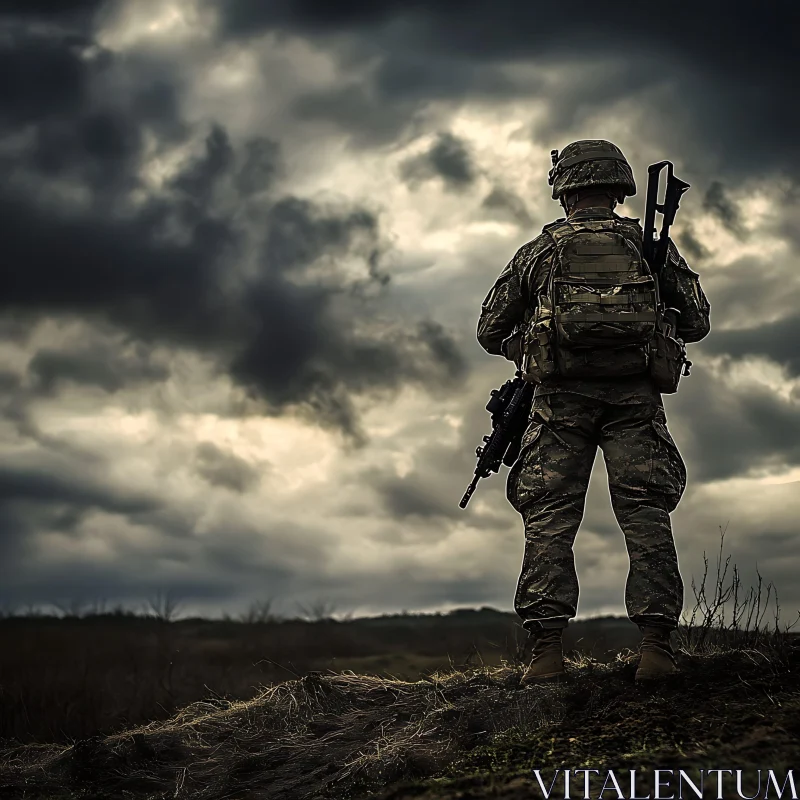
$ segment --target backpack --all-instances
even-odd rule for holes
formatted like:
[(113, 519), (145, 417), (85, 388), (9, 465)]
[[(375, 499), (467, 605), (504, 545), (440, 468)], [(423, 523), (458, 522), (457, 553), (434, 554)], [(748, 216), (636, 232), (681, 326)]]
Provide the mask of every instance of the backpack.
[(553, 240), (550, 269), (538, 296), (538, 304), (526, 336), (526, 362), (523, 370), (528, 378), (537, 381), (552, 374), (580, 378), (611, 378), (648, 372), (651, 346), (660, 322), (658, 285), (641, 252), (641, 236), (635, 222), (616, 218), (576, 221), (559, 220), (546, 226), (543, 231)]

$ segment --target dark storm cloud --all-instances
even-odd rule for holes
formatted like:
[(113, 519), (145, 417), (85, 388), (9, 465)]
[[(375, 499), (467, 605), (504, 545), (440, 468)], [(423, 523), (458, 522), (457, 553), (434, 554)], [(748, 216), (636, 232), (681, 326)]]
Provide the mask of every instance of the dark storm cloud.
[[(203, 155), (194, 159), (177, 177), (173, 182), (174, 187), (184, 193), (186, 197), (203, 206), (209, 202), (209, 194), (221, 178), (230, 171), (234, 163), (234, 152), (226, 131), (219, 125), (215, 125), (205, 141), (205, 151)], [(251, 143), (248, 149), (250, 154), (255, 143)], [(249, 165), (245, 163), (241, 169), (246, 169)]]
[[(800, 162), (796, 135), (800, 116), (797, 105), (785, 101), (793, 95), (798, 56), (794, 34), (800, 25), (800, 7), (790, 3), (738, 4), (721, 13), (718, 6), (680, 0), (665, 7), (647, 6), (635, 15), (584, 0), (571, 4), (567, 13), (562, 6), (485, 0), (414, 2), (325, 2), (321, 1), (261, 3), (257, 0), (229, 0), (223, 4), (211, 2), (220, 11), (222, 28), (228, 35), (249, 37), (267, 30), (285, 30), (340, 47), (344, 36), (352, 50), (381, 56), (383, 70), (403, 75), (388, 93), (378, 95), (390, 107), (393, 95), (411, 87), (420, 99), (441, 93), (442, 63), (463, 65), (457, 72), (466, 79), (451, 85), (451, 96), (460, 96), (478, 75), (485, 79), (499, 61), (525, 59), (583, 63), (576, 94), (562, 88), (548, 92), (553, 112), (566, 121), (624, 96), (633, 88), (654, 89), (669, 81), (674, 87), (673, 108), (660, 109), (660, 114), (691, 120), (697, 134), (698, 169), (703, 152), (715, 155), (725, 172), (787, 169)], [(625, 60), (618, 73), (592, 81), (593, 59)], [(416, 70), (395, 68), (407, 60), (409, 51), (415, 54)], [(530, 95), (530, 83), (517, 85), (518, 95)]]
[(292, 100), (292, 113), (301, 122), (310, 124), (329, 123), (347, 130), (351, 134), (356, 145), (370, 145), (394, 141), (407, 124), (414, 111), (414, 102), (396, 103), (390, 107), (382, 102), (376, 102), (371, 91), (360, 83), (356, 85), (342, 85), (329, 89), (308, 91)]
[(30, 154), (32, 162), (44, 176), (82, 178), (98, 189), (121, 182), (129, 181), (132, 187), (136, 182), (131, 173), (141, 149), (140, 130), (130, 120), (110, 109), (100, 109), (87, 113), (81, 120), (60, 120), (38, 126), (35, 144)]
[(268, 139), (261, 137), (247, 142), (245, 146), (245, 153), (240, 170), (235, 178), (235, 187), (242, 196), (247, 196), (270, 189), (274, 181), (282, 172), (282, 165), (280, 159), (280, 149), (278, 143)]
[[(501, 70), (469, 56), (408, 47), (404, 39), (406, 28), (401, 22), (397, 40), (379, 42), (379, 38), (351, 36), (352, 31), (334, 35), (324, 46), (329, 46), (335, 59), (339, 49), (345, 75), (329, 86), (301, 91), (290, 103), (291, 114), (302, 123), (318, 123), (320, 129), (332, 128), (346, 131), (351, 144), (354, 148), (382, 146), (432, 132), (424, 114), (432, 100), (467, 102), (475, 98), (500, 100), (519, 95), (520, 87)], [(528, 82), (525, 91), (530, 92), (532, 88)], [(545, 84), (538, 81), (537, 88)]]
[(800, 226), (797, 221), (800, 217), (800, 182), (795, 182), (776, 195), (776, 199), (779, 204), (780, 212), (777, 216), (775, 234), (788, 242), (794, 253), (800, 252)]
[(42, 467), (27, 468), (0, 464), (0, 501), (4, 504), (20, 502), (34, 502), (38, 504), (63, 504), (85, 508), (99, 508), (113, 513), (132, 514), (147, 512), (157, 508), (159, 504), (154, 498), (133, 493), (80, 476)]
[(67, 351), (45, 348), (37, 351), (28, 366), (29, 374), (33, 377), (36, 390), (44, 394), (54, 394), (64, 382), (98, 387), (109, 393), (117, 392), (125, 387), (141, 383), (151, 383), (166, 380), (169, 376), (168, 368), (154, 360), (152, 354), (146, 347), (139, 345), (126, 350), (122, 346), (113, 347), (106, 345), (97, 344)]
[[(256, 529), (230, 515), (222, 525), (204, 529), (202, 538), (195, 536), (198, 513), (151, 494), (115, 485), (84, 470), (53, 458), (25, 466), (0, 464), (0, 578), (0, 601), (3, 605), (74, 598), (106, 598), (112, 600), (141, 600), (167, 588), (180, 599), (227, 598), (251, 588), (277, 596), (293, 594), (297, 571), (289, 565), (294, 560), (309, 561), (325, 551), (325, 544), (314, 540), (315, 533), (288, 521), (270, 523), (278, 537), (272, 540), (262, 524)], [(114, 557), (97, 562), (82, 552), (65, 553), (54, 559), (41, 560), (33, 535), (51, 530), (80, 541), (81, 525), (94, 510), (113, 518), (104, 520), (104, 532), (113, 531), (117, 520), (158, 531), (161, 535), (147, 547), (127, 537), (105, 536)], [(225, 459), (232, 455), (220, 451), (211, 457)]]
[(755, 327), (735, 330), (725, 330), (717, 332), (703, 346), (704, 351), (717, 354), (722, 353), (738, 358), (745, 356), (760, 356), (768, 358), (786, 368), (789, 375), (794, 378), (800, 376), (800, 316), (795, 315)]
[[(795, 269), (792, 259), (779, 251), (777, 256), (768, 253), (742, 257), (720, 269), (714, 269), (706, 275), (706, 267), (713, 267), (713, 259), (709, 258), (707, 262), (699, 267), (703, 284), (712, 304), (712, 334), (701, 346), (705, 352), (706, 347), (712, 348), (711, 352), (721, 352), (716, 347), (717, 336), (721, 336), (720, 342), (727, 341), (729, 330), (722, 330), (722, 323), (729, 329), (734, 322), (743, 329), (754, 329), (762, 327), (766, 320), (789, 319), (794, 317), (800, 304), (800, 282), (794, 280), (792, 274)], [(775, 323), (768, 323), (768, 328)]]
[[(419, 381), (432, 388), (457, 382), (466, 372), (465, 361), (447, 333), (437, 323), (425, 321), (375, 330), (368, 336), (359, 335), (351, 321), (335, 317), (331, 307), (340, 299), (350, 304), (352, 316), (362, 324), (369, 321), (370, 303), (359, 296), (366, 285), (384, 285), (388, 277), (379, 271), (381, 251), (377, 221), (371, 213), (358, 209), (348, 213), (326, 214), (307, 201), (284, 197), (275, 204), (266, 220), (267, 227), (263, 255), (264, 272), (256, 283), (250, 285), (241, 309), (256, 322), (245, 344), (232, 364), (232, 376), (280, 406), (299, 403), (315, 418), (360, 437), (349, 391), (395, 388), (409, 381)], [(316, 282), (299, 286), (291, 279), (295, 273), (322, 256), (360, 255), (369, 268), (367, 282), (348, 287), (335, 269)]]
[(197, 446), (195, 454), (197, 473), (211, 485), (225, 488), (240, 493), (244, 493), (257, 486), (261, 476), (259, 470), (243, 459), (234, 454), (223, 450), (210, 442), (203, 442)]
[(267, 269), (273, 273), (284, 274), (305, 266), (318, 259), (329, 250), (335, 255), (346, 255), (351, 247), (361, 245), (363, 255), (371, 265), (377, 266), (381, 256), (380, 235), (377, 218), (370, 212), (360, 208), (340, 215), (323, 214), (311, 201), (286, 196), (273, 205), (266, 220), (267, 230), (263, 255)]
[(495, 212), (502, 218), (510, 219), (520, 226), (525, 227), (532, 225), (532, 219), (522, 198), (515, 193), (496, 186), (482, 201), (482, 208), (491, 212)]
[[(467, 364), (455, 341), (441, 324), (432, 320), (424, 320), (418, 324), (416, 335), (418, 347), (423, 347), (430, 350), (441, 370), (440, 383), (444, 388), (449, 389), (467, 374)], [(433, 386), (434, 391), (437, 386)]]
[(703, 208), (713, 214), (728, 230), (739, 238), (743, 238), (746, 233), (738, 206), (730, 199), (724, 186), (718, 181), (713, 181), (706, 192), (703, 201)]
[(0, 15), (39, 16), (49, 18), (79, 14), (90, 14), (105, 6), (110, 4), (109, 0), (0, 0)]
[[(352, 145), (356, 148), (382, 146), (429, 133), (420, 116), (431, 99), (447, 101), (461, 100), (466, 101), (476, 97), (494, 100), (506, 99), (520, 94), (520, 88), (498, 69), (465, 59), (452, 60), (433, 54), (414, 54), (406, 49), (391, 55), (383, 50), (379, 57), (386, 59), (373, 69), (369, 69), (367, 63), (358, 77), (330, 88), (310, 90), (297, 96), (291, 104), (291, 112), (300, 122), (319, 123), (346, 131)], [(346, 58), (348, 62), (362, 58), (372, 61), (367, 51), (358, 55), (348, 54)]]
[(9, 78), (0, 83), (0, 124), (8, 127), (28, 123), (40, 124), (74, 112), (87, 102), (88, 84), (93, 64), (81, 57), (82, 51), (91, 44), (91, 40), (76, 34), (51, 31), (46, 34), (14, 27), (13, 31), (0, 28), (0, 72)]
[(700, 261), (706, 258), (710, 255), (710, 251), (696, 236), (692, 227), (684, 222), (681, 226), (681, 231), (677, 234), (676, 241), (682, 254), (691, 264), (693, 260)]
[(6, 393), (14, 390), (18, 388), (21, 381), (20, 376), (13, 372), (6, 370), (0, 370), (0, 393)]
[(99, 479), (85, 470), (75, 459), (67, 460), (54, 457), (42, 463), (0, 463), (0, 524), (3, 534), (0, 538), (0, 571), (3, 577), (4, 592), (12, 580), (20, 575), (20, 560), (35, 553), (30, 538), (33, 533), (52, 530), (72, 535), (84, 517), (92, 511), (132, 518), (157, 512), (163, 503), (156, 497)]
[[(381, 510), (385, 511), (389, 519), (400, 520), (401, 525), (398, 529), (389, 528), (374, 535), (375, 540), (391, 546), (416, 542), (437, 540), (449, 536), (453, 522), (465, 521), (473, 529), (495, 532), (517, 522), (498, 501), (490, 510), (485, 508), (479, 509), (473, 504), (467, 517), (457, 504), (471, 477), (471, 470), (465, 466), (462, 477), (456, 473), (449, 475), (447, 480), (431, 476), (436, 470), (435, 464), (426, 464), (420, 469), (402, 477), (392, 474), (370, 472), (363, 475), (362, 482), (374, 491), (379, 501)], [(502, 494), (502, 481), (495, 481), (494, 487), (482, 486), (481, 491), (485, 499), (486, 493), (493, 488), (496, 494)], [(376, 511), (374, 504), (366, 511), (367, 516), (374, 518)]]
[[(24, 33), (2, 43), (0, 61), (27, 82), (6, 94), (0, 117), (0, 136), (16, 137), (17, 153), (0, 163), (0, 218), (3, 222), (4, 259), (0, 268), (1, 308), (35, 321), (46, 316), (77, 317), (115, 326), (142, 343), (175, 345), (203, 351), (277, 412), (292, 406), (322, 423), (360, 437), (351, 393), (395, 387), (409, 380), (437, 384), (461, 377), (465, 364), (447, 333), (432, 323), (383, 320), (380, 330), (370, 331), (368, 320), (382, 305), (375, 293), (389, 281), (379, 265), (386, 248), (375, 214), (359, 207), (322, 208), (309, 201), (268, 193), (280, 169), (278, 145), (261, 137), (235, 146), (223, 126), (213, 125), (203, 147), (161, 191), (131, 207), (128, 192), (142, 189), (143, 143), (146, 134), (166, 129), (184, 138), (157, 140), (161, 145), (190, 144), (195, 133), (182, 123), (165, 75), (160, 76), (158, 102), (150, 106), (151, 117), (141, 115), (142, 91), (130, 77), (137, 62), (94, 49), (59, 32)], [(32, 368), (51, 387), (57, 378), (88, 379), (84, 354), (41, 355)], [(94, 201), (87, 205), (61, 202), (51, 188), (55, 179), (72, 191), (87, 190)], [(365, 263), (365, 278), (354, 282), (339, 264), (350, 259)], [(264, 235), (262, 246), (246, 224), (247, 202)], [(255, 250), (258, 264), (246, 274), (238, 262)], [(124, 76), (131, 91), (99, 92)], [(353, 314), (361, 318), (358, 330), (347, 321)], [(306, 274), (324, 263), (321, 277)]]
[(727, 479), (761, 470), (779, 471), (800, 465), (800, 410), (796, 403), (788, 402), (765, 386), (757, 384), (734, 392), (699, 366), (692, 370), (692, 376), (681, 382), (681, 390), (675, 397), (670, 414), (670, 424), (684, 426), (677, 438), (682, 442), (681, 449), (690, 466), (690, 483)]
[(443, 496), (428, 485), (424, 477), (417, 474), (412, 474), (401, 478), (394, 476), (381, 479), (375, 487), (382, 499), (386, 509), (393, 518), (403, 519), (410, 516), (418, 516), (426, 518), (441, 516), (456, 517), (458, 510), (449, 497)]
[(477, 175), (477, 171), (465, 142), (449, 132), (438, 133), (435, 141), (427, 152), (411, 157), (401, 164), (400, 171), (401, 178), (413, 188), (421, 182), (440, 177), (446, 188), (452, 191), (463, 191), (473, 183)]
[(6, 255), (0, 273), (4, 289), (0, 303), (4, 308), (36, 314), (94, 314), (145, 336), (190, 340), (216, 328), (215, 317), (221, 311), (214, 271), (220, 252), (232, 237), (228, 227), (209, 218), (198, 221), (188, 233), (187, 243), (164, 240), (163, 232), (176, 208), (155, 201), (131, 219), (116, 218), (104, 209), (90, 214), (46, 205), (6, 184), (0, 191), (0, 216), (3, 220)]
[[(57, 563), (33, 562), (25, 570), (5, 575), (0, 597), (3, 605), (11, 608), (30, 603), (50, 602), (58, 606), (105, 601), (111, 604), (122, 602), (138, 610), (149, 606), (149, 601), (168, 594), (178, 605), (179, 616), (192, 601), (223, 601), (247, 591), (267, 592), (278, 597), (292, 591), (293, 577), (291, 570), (276, 564), (258, 564), (259, 575), (243, 578), (247, 571), (247, 564), (224, 565), (213, 559), (211, 553), (199, 557), (190, 570), (153, 569), (153, 552), (139, 552), (126, 555), (125, 559), (112, 563), (97, 563), (84, 559), (63, 559)], [(255, 571), (251, 561), (250, 570)]]

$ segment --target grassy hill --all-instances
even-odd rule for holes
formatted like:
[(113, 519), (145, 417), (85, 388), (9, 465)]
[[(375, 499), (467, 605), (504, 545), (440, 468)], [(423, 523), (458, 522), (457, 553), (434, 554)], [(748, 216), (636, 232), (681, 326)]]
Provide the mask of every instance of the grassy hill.
[[(765, 797), (757, 770), (773, 770), (781, 782), (800, 759), (800, 636), (778, 626), (779, 608), (771, 584), (743, 591), (737, 568), (719, 555), (716, 574), (691, 582), (696, 604), (677, 636), (680, 673), (652, 687), (634, 684), (638, 632), (627, 620), (608, 618), (578, 622), (567, 628), (568, 676), (563, 683), (520, 687), (527, 652), (515, 617), (491, 609), (465, 610), (443, 615), (398, 615), (363, 620), (262, 620), (228, 621), (147, 619), (123, 615), (95, 615), (79, 619), (11, 618), (0, 620), (0, 798), (32, 800), (362, 800), (462, 800), (482, 798), (528, 799), (542, 796), (534, 769), (549, 783), (556, 769), (613, 771), (626, 786), (626, 770), (636, 770), (638, 798), (654, 793), (654, 769), (684, 770), (698, 785), (702, 769), (742, 769), (742, 786), (726, 785), (722, 797)], [(591, 783), (591, 797), (618, 797), (616, 793)], [(703, 797), (719, 797), (714, 779), (703, 786)], [(572, 784), (572, 798), (583, 797), (583, 786)], [(764, 622), (774, 608), (774, 626)]]
[[(462, 668), (523, 658), (525, 637), (515, 615), (486, 608), (460, 610), (446, 614), (405, 614), (340, 621), (267, 618), (262, 621), (185, 619), (173, 620), (113, 613), (58, 617), (11, 617), (0, 620), (0, 741), (12, 739), (25, 743), (57, 743), (111, 733), (168, 717), (186, 705), (215, 695), (239, 701), (254, 697), (263, 687), (316, 672), (347, 671), (413, 680), (452, 667)], [(577, 622), (568, 629), (567, 644), (602, 659), (623, 648), (635, 646), (639, 632), (627, 620), (614, 617)]]
[[(355, 674), (312, 674), (276, 685), (245, 701), (206, 700), (189, 705), (168, 720), (63, 745), (20, 745), (6, 750), (0, 768), (0, 796), (27, 798), (190, 798), (200, 800), (231, 798), (273, 798), (277, 800), (379, 797), (383, 800), (539, 797), (532, 769), (551, 775), (553, 769), (588, 767), (646, 772), (655, 768), (709, 769), (722, 767), (788, 769), (800, 757), (800, 650), (791, 636), (775, 634), (740, 642), (737, 648), (709, 645), (680, 652), (681, 674), (649, 689), (633, 684), (635, 657), (627, 652), (608, 664), (580, 655), (570, 661), (568, 680), (562, 684), (519, 688), (521, 665), (512, 663), (435, 673), (423, 679), (411, 681)], [(745, 790), (754, 774), (746, 774)]]

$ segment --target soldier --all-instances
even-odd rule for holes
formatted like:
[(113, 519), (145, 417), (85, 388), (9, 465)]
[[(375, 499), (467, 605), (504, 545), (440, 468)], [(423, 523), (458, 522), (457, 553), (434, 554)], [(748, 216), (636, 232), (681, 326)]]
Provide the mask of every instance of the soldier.
[[(583, 514), (586, 493), (597, 447), (601, 447), (607, 468), (613, 510), (623, 532), (630, 561), (625, 593), (627, 615), (643, 632), (636, 680), (659, 678), (677, 670), (670, 640), (682, 608), (683, 588), (669, 519), (685, 488), (685, 466), (667, 427), (660, 391), (676, 391), (681, 362), (674, 348), (702, 339), (709, 331), (709, 305), (696, 276), (670, 241), (665, 267), (655, 280), (642, 255), (643, 232), (638, 220), (615, 215), (614, 208), (636, 192), (632, 170), (619, 148), (604, 140), (581, 140), (566, 146), (551, 170), (552, 198), (558, 200), (568, 216), (546, 226), (540, 235), (520, 248), (501, 274), (482, 305), (477, 335), (485, 351), (512, 359), (536, 385), (530, 419), (518, 457), (508, 474), (507, 497), (525, 521), (525, 550), (514, 606), (534, 642), (532, 659), (523, 678), (523, 684), (563, 676), (562, 631), (577, 611), (578, 585), (572, 548)], [(664, 362), (663, 346), (653, 349), (664, 322), (663, 308), (679, 311), (676, 328), (662, 341), (675, 345)], [(674, 386), (664, 386), (663, 366), (674, 375)]]

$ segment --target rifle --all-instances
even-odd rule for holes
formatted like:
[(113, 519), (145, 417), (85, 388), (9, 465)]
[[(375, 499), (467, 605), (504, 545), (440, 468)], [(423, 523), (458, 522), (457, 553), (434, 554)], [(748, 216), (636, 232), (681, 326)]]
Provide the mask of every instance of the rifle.
[[(658, 280), (666, 263), (668, 249), (670, 228), (675, 219), (682, 195), (690, 188), (689, 184), (675, 176), (672, 161), (665, 160), (648, 166), (648, 179), (643, 237), (643, 256)], [(667, 337), (676, 337), (677, 333), (679, 310), (666, 307), (663, 311)], [(666, 187), (663, 204), (658, 204), (657, 199), (661, 172), (666, 165), (668, 167)], [(663, 215), (662, 226), (657, 239), (654, 242), (656, 210)], [(685, 356), (685, 350), (681, 341), (683, 375), (689, 375), (691, 363)]]
[(492, 434), (483, 437), (484, 444), (476, 449), (477, 462), (473, 479), (459, 503), (460, 508), (465, 509), (480, 479), (489, 477), (491, 472), (498, 472), (502, 463), (510, 467), (519, 455), (521, 440), (527, 426), (534, 393), (534, 385), (522, 378), (521, 372), (517, 370), (515, 378), (506, 382), (500, 389), (493, 389), (486, 409), (492, 416)]
[[(643, 241), (643, 256), (654, 273), (659, 276), (666, 262), (669, 238), (669, 231), (677, 212), (681, 197), (691, 186), (674, 175), (672, 162), (666, 160), (648, 166), (648, 180)], [(661, 172), (666, 165), (668, 169), (664, 203), (660, 205), (657, 200)], [(656, 210), (663, 215), (662, 227), (657, 240), (654, 242)]]

